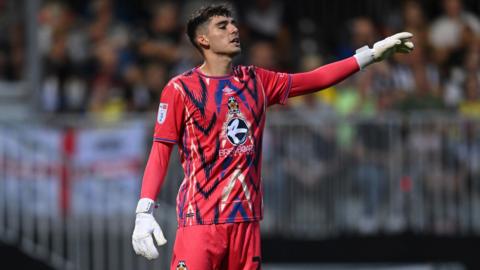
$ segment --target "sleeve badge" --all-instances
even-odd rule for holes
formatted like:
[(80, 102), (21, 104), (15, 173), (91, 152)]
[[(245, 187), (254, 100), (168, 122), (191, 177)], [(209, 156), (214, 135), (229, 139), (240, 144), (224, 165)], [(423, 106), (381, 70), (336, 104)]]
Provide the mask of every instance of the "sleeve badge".
[(157, 121), (159, 124), (163, 124), (165, 121), (167, 115), (168, 105), (167, 103), (160, 103), (157, 116)]

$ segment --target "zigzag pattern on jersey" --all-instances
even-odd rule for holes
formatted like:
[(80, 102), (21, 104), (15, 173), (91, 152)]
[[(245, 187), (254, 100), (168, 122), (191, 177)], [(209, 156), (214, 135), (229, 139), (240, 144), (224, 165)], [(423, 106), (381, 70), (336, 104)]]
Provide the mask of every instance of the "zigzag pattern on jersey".
[(216, 224), (218, 224), (218, 222), (220, 211), (220, 199), (215, 206), (214, 211), (214, 219), (213, 223)]
[(192, 102), (198, 109), (203, 117), (204, 115), (205, 117), (205, 109), (207, 101), (208, 91), (207, 93), (207, 88), (205, 84), (202, 79), (198, 76), (201, 87), (201, 93), (200, 91), (201, 96), (200, 99), (197, 99), (184, 82), (180, 79), (179, 79), (186, 94)]
[[(202, 117), (204, 118), (206, 117), (205, 110), (208, 99), (208, 93), (207, 88), (199, 74), (198, 77), (201, 87), (201, 97), (198, 99), (181, 79), (179, 79), (185, 92), (187, 96), (199, 111)], [(198, 122), (195, 118), (192, 118), (194, 126), (205, 135), (209, 135), (213, 128), (216, 121), (217, 121), (217, 116), (215, 112), (207, 125), (208, 126), (204, 126)]]
[(243, 219), (247, 221), (248, 217), (247, 213), (242, 204), (242, 201), (237, 197), (235, 197), (234, 202), (235, 202), (233, 208), (228, 217), (227, 222), (227, 223), (231, 223), (234, 222), (235, 218), (236, 217), (238, 213), (240, 213)]
[(261, 157), (262, 145), (262, 140), (259, 140), (261, 141), (257, 144), (255, 141), (255, 146), (256, 148), (254, 161), (253, 163), (257, 171), (259, 171), (259, 166)]
[(218, 156), (220, 148), (220, 141), (219, 137), (216, 138), (214, 154), (208, 160), (206, 159), (204, 150), (200, 143), (200, 142), (197, 137), (197, 145), (200, 158), (204, 172), (205, 172), (206, 182), (208, 182), (210, 178), (212, 169), (215, 163), (215, 162), (218, 158)]
[(219, 184), (221, 179), (223, 179), (226, 169), (231, 165), (233, 158), (234, 157), (228, 157), (223, 160), (222, 165), (222, 169), (221, 176), (215, 179), (214, 183), (209, 187), (206, 187), (207, 183), (206, 185), (202, 187), (199, 182), (196, 183), (196, 187), (198, 191), (202, 195), (204, 199), (208, 199), (213, 192), (215, 191)]
[(181, 220), (183, 217), (183, 210), (186, 202), (186, 198), (188, 186), (188, 182), (186, 182), (184, 186), (183, 184), (180, 188), (178, 198), (179, 198), (179, 202), (177, 203), (178, 207), (178, 215)]
[(259, 102), (258, 95), (259, 95), (257, 85), (256, 75), (253, 69), (254, 68), (249, 68), (248, 72), (252, 82), (252, 88), (248, 86), (248, 81), (246, 82), (242, 80), (241, 81), (243, 85), (242, 90), (247, 90), (247, 91), (254, 100), (256, 106), (250, 107), (249, 110), (251, 113), (254, 119), (257, 126), (259, 126), (262, 119), (263, 114), (263, 110), (260, 110), (258, 116), (255, 112), (253, 108), (258, 106), (258, 100)]
[(253, 178), (250, 174), (249, 179), (249, 181), (252, 186), (253, 187), (256, 194), (258, 193), (259, 189), (259, 187), (260, 185), (257, 186), (257, 184), (256, 186), (253, 180)]
[[(254, 180), (253, 182), (253, 178), (250, 173), (248, 176), (249, 181), (253, 188), (256, 194), (259, 190), (259, 186), (255, 185)], [(248, 155), (246, 156), (247, 166), (251, 166), (254, 165), (253, 160), (254, 159), (252, 155)]]
[(217, 113), (220, 113), (221, 106), (223, 95), (223, 89), (225, 85), (226, 85), (225, 80), (220, 80), (217, 86), (217, 88), (215, 92), (215, 97), (216, 107)]
[[(261, 137), (258, 144), (256, 139), (255, 136), (252, 136), (253, 143), (255, 146), (255, 151), (252, 159), (251, 162), (248, 163), (248, 166), (252, 166), (253, 165), (257, 171), (258, 173), (260, 161), (261, 157), (262, 143), (262, 139)], [(248, 159), (248, 156), (247, 157)]]
[(257, 104), (259, 99), (258, 98), (257, 84), (256, 75), (253, 68), (249, 68), (248, 70), (249, 76), (252, 82), (253, 86), (252, 88), (249, 87), (248, 82), (249, 81), (240, 80), (240, 81), (243, 85), (243, 89), (246, 89), (249, 94), (251, 95), (255, 102), (255, 104)]
[(206, 136), (208, 136), (212, 130), (217, 120), (217, 116), (215, 112), (210, 120), (210, 121), (206, 127), (202, 126), (197, 120), (193, 118), (193, 120), (194, 126)]
[(197, 224), (202, 225), (203, 223), (203, 221), (201, 215), (200, 210), (196, 202), (195, 203), (195, 215)]
[(196, 184), (196, 187), (198, 191), (202, 195), (204, 199), (208, 199), (213, 192), (215, 191), (218, 186), (220, 182), (220, 177), (216, 178), (213, 184), (209, 187), (207, 187), (203, 188), (198, 181)]
[(182, 143), (178, 145), (180, 146), (185, 156), (186, 163), (185, 166), (185, 174), (188, 178), (190, 175), (190, 167), (191, 163), (190, 156), (190, 151), (187, 146), (187, 137), (188, 133), (186, 130), (183, 134)]
[(252, 108), (250, 108), (250, 111), (254, 119), (257, 126), (257, 127), (259, 126), (262, 119), (263, 113), (263, 109), (259, 110), (259, 112), (258, 116)]

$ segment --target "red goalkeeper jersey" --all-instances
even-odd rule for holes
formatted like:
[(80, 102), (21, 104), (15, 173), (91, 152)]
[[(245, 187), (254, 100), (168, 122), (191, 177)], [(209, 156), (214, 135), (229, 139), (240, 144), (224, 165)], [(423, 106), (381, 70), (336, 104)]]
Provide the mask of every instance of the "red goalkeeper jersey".
[(162, 91), (153, 140), (178, 144), (181, 161), (185, 176), (179, 190), (177, 197), (178, 226), (226, 223), (260, 220), (262, 216), (262, 189), (261, 176), (262, 138), (265, 121), (266, 106), (286, 102), (291, 84), (291, 76), (285, 73), (278, 73), (251, 66), (236, 66), (230, 76), (218, 77), (205, 76), (196, 68), (172, 79)]

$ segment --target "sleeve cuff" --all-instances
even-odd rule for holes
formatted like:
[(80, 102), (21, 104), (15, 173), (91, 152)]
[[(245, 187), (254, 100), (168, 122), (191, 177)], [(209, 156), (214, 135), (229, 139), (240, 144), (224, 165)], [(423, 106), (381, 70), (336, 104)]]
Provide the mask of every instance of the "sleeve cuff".
[(164, 142), (168, 143), (175, 144), (178, 142), (175, 140), (164, 138), (158, 137), (154, 137), (153, 140), (155, 142)]

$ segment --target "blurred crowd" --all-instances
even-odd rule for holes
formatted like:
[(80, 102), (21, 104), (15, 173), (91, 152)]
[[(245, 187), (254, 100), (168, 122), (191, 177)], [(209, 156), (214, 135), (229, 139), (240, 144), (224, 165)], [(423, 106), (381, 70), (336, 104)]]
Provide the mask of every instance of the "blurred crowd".
[[(299, 8), (292, 9), (289, 1), (250, 0), (232, 2), (240, 24), (243, 53), (237, 60), (236, 64), (252, 64), (277, 71), (296, 72), (307, 71), (336, 60), (350, 56), (359, 48), (367, 44), (372, 46), (374, 42), (398, 31), (413, 32), (416, 49), (409, 55), (396, 55), (393, 59), (373, 65), (330, 90), (326, 90), (312, 96), (296, 98), (289, 103), (290, 108), (314, 109), (341, 115), (360, 114), (369, 116), (382, 111), (443, 110), (480, 118), (480, 20), (478, 15), (468, 9), (462, 0), (437, 0), (438, 12), (427, 14), (424, 1), (404, 0), (385, 11), (382, 18), (373, 20), (371, 16), (354, 16), (342, 22), (332, 20), (332, 25), (319, 25), (316, 19)], [(38, 46), (41, 57), (41, 81), (39, 87), (41, 108), (47, 112), (138, 112), (155, 110), (161, 90), (169, 78), (201, 63), (201, 57), (184, 35), (184, 25), (192, 11), (203, 5), (206, 1), (155, 1), (151, 0), (129, 1), (100, 0), (82, 1), (55, 1), (47, 0), (42, 2), (38, 15)], [(25, 61), (25, 39), (21, 21), (7, 26), (0, 20), (0, 26), (7, 34), (0, 39), (0, 79), (5, 80), (21, 80)], [(339, 29), (333, 42), (330, 36), (316, 35), (318, 28)], [(0, 4), (2, 17), (6, 17), (8, 10), (4, 6), (12, 1), (2, 0)]]
[[(402, 31), (414, 33), (415, 50), (409, 55), (396, 54), (392, 59), (373, 65), (334, 88), (341, 89), (336, 91), (327, 90), (317, 93), (316, 98), (306, 97), (298, 105), (313, 108), (319, 106), (341, 115), (359, 115), (371, 116), (378, 112), (428, 110), (456, 112), (469, 117), (480, 117), (480, 86), (479, 82), (480, 48), (480, 20), (477, 15), (466, 10), (461, 0), (447, 0), (437, 1), (441, 12), (429, 20), (422, 1), (406, 0), (396, 9), (386, 10), (380, 24), (367, 17), (356, 17), (347, 22), (347, 36), (339, 42), (332, 52), (337, 59), (347, 57), (365, 44), (371, 45), (381, 38)], [(301, 59), (299, 70), (308, 70), (324, 63), (325, 56), (318, 54), (306, 54)]]

